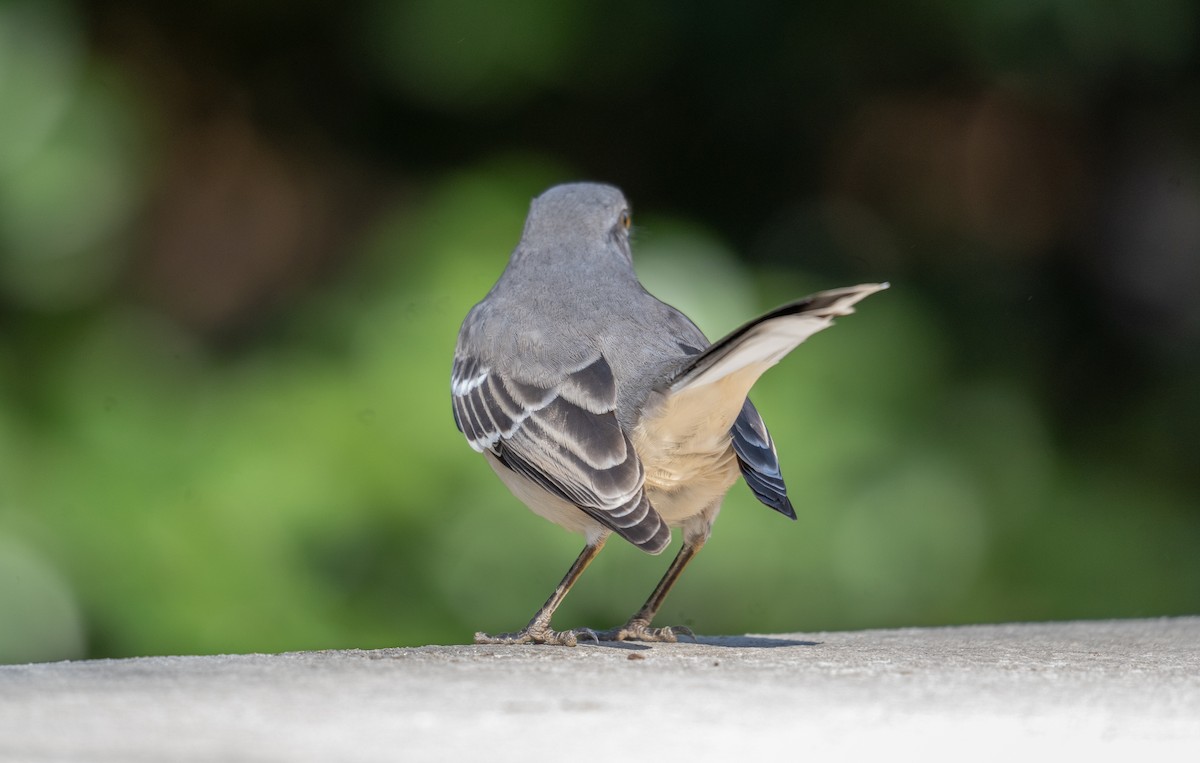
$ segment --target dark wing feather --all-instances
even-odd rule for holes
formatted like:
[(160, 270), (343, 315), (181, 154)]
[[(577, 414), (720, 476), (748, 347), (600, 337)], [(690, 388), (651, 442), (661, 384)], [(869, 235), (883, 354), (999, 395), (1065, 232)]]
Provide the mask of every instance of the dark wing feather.
[(670, 542), (670, 531), (644, 495), (644, 469), (627, 434), (621, 428), (616, 417), (616, 385), (610, 366), (602, 356), (591, 357), (550, 384), (515, 380), (460, 352), (455, 359), (451, 385), (455, 421), (474, 449), (493, 453), (502, 464), (577, 507), (634, 544), (650, 553), (658, 553)]
[(731, 431), (733, 447), (737, 456), (742, 473), (747, 483), (758, 499), (769, 507), (794, 520), (796, 515), (787, 493), (773, 441), (761, 417), (748, 398)]

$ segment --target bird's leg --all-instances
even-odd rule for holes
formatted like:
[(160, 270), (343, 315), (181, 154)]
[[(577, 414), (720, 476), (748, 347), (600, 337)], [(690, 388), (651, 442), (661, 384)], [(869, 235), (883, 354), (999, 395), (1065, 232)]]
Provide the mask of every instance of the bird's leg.
[(475, 644), (547, 644), (569, 646), (575, 646), (580, 637), (596, 639), (596, 634), (589, 629), (584, 628), (566, 631), (555, 631), (550, 628), (551, 617), (577, 579), (604, 546), (608, 535), (603, 535), (596, 541), (588, 544), (578, 556), (552, 594), (523, 630), (518, 632), (493, 635), (477, 632), (474, 637)]
[(676, 642), (678, 634), (693, 636), (691, 630), (683, 626), (652, 628), (650, 624), (658, 612), (663, 602), (686, 566), (705, 543), (706, 536), (690, 540), (685, 536), (684, 543), (654, 590), (643, 606), (630, 619), (625, 625), (594, 634), (599, 640), (622, 641), (626, 640)]

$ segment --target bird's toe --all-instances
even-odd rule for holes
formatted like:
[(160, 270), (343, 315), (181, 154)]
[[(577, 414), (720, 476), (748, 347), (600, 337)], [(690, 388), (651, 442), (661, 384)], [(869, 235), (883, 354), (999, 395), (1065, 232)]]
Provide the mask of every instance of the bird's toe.
[(681, 635), (686, 636), (695, 640), (695, 636), (691, 629), (684, 626), (651, 627), (648, 623), (637, 619), (633, 619), (623, 626), (596, 633), (596, 637), (600, 640), (609, 641), (635, 641), (676, 643)]
[(510, 645), (541, 644), (573, 647), (577, 645), (580, 638), (586, 638), (598, 642), (597, 634), (590, 629), (584, 628), (562, 631), (554, 631), (548, 627), (528, 626), (521, 631), (513, 633), (505, 633), (493, 635), (481, 632), (477, 632), (474, 637), (474, 644)]

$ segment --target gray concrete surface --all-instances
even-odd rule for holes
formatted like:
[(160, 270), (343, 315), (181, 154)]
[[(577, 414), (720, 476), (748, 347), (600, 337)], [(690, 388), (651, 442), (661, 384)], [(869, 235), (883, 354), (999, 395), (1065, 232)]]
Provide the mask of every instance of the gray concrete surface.
[(1186, 618), (701, 638), (697, 644), (558, 647), (439, 646), (386, 650), (87, 661), (0, 667), (0, 761), (135, 761), (650, 760), (860, 759), (1091, 760), (1200, 760), (1200, 617)]

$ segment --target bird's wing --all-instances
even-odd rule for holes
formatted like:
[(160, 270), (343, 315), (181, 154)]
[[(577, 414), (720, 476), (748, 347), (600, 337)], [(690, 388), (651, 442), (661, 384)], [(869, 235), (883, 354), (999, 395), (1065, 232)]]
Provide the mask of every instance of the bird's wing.
[(731, 431), (732, 443), (742, 473), (749, 487), (762, 503), (792, 519), (796, 519), (795, 511), (787, 495), (787, 491), (781, 472), (777, 453), (772, 439), (760, 415), (747, 397)]
[(687, 360), (663, 387), (656, 403), (644, 414), (645, 424), (668, 442), (688, 442), (693, 449), (715, 449), (729, 434), (743, 410), (743, 403), (751, 387), (763, 373), (810, 336), (831, 325), (834, 318), (852, 313), (854, 304), (874, 292), (887, 288), (887, 284), (865, 284), (822, 292), (783, 306), (749, 322)]
[(615, 414), (617, 395), (612, 369), (600, 353), (585, 358), (550, 381), (522, 381), (464, 351), (461, 345), (455, 355), (451, 381), (454, 418), (475, 451), (489, 451), (504, 465), (574, 505), (637, 546), (653, 554), (662, 551), (670, 541), (670, 530), (644, 495), (644, 469), (627, 434), (621, 429)]
[(775, 364), (794, 348), (814, 334), (832, 325), (834, 318), (852, 314), (854, 305), (872, 293), (888, 288), (888, 283), (878, 284), (865, 284), (820, 292), (780, 307), (745, 324), (708, 347), (695, 357), (676, 374), (669, 387), (672, 394), (722, 381), (732, 376), (742, 375), (749, 369), (759, 369), (750, 381), (751, 385), (766, 368)]
[[(834, 318), (852, 313), (854, 304), (872, 293), (887, 288), (887, 284), (866, 284), (819, 293), (783, 306), (752, 321), (693, 355), (694, 347), (679, 345), (690, 357), (681, 360), (677, 370), (650, 395), (638, 423), (638, 431), (651, 433), (655, 443), (668, 443), (677, 451), (692, 453), (719, 453), (733, 445), (742, 472), (751, 488), (765, 504), (788, 516), (795, 516), (780, 476), (775, 450), (765, 426), (746, 396), (759, 377), (809, 336), (831, 325)], [(650, 450), (642, 448), (648, 459), (655, 458)]]

